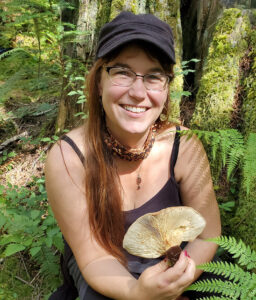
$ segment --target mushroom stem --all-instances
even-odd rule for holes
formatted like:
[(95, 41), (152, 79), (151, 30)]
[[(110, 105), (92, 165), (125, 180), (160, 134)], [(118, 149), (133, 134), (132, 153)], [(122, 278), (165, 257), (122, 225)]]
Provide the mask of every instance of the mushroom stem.
[(165, 254), (169, 261), (171, 267), (177, 262), (182, 251), (182, 250), (180, 246), (175, 246), (171, 247), (167, 250)]

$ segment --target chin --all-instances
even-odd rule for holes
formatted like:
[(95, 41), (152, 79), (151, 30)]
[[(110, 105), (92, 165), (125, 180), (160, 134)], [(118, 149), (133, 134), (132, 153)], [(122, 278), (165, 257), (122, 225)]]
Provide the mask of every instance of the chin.
[(143, 134), (147, 133), (149, 129), (151, 126), (151, 124), (148, 125), (148, 126), (140, 124), (139, 124), (135, 126), (129, 126), (129, 125), (123, 129), (125, 130), (125, 131), (132, 134)]

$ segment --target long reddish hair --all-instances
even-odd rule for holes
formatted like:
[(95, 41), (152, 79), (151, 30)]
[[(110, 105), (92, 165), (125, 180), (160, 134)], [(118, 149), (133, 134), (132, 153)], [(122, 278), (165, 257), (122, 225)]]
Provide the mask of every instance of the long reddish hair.
[[(86, 199), (89, 212), (89, 222), (90, 228), (96, 240), (105, 250), (118, 259), (121, 263), (125, 264), (125, 258), (122, 249), (122, 243), (124, 235), (124, 214), (122, 210), (121, 185), (113, 159), (112, 155), (103, 141), (103, 134), (105, 123), (105, 119), (102, 105), (100, 100), (99, 87), (101, 76), (102, 68), (104, 64), (112, 60), (121, 50), (120, 48), (118, 51), (112, 52), (111, 56), (106, 57), (102, 59), (97, 60), (91, 70), (86, 79), (87, 84), (86, 89), (89, 116), (86, 122), (85, 139), (86, 158), (85, 165), (85, 183)], [(173, 66), (162, 62), (162, 56), (158, 57), (157, 51), (148, 53), (147, 47), (140, 45), (147, 54), (151, 57), (156, 57), (160, 62), (166, 72), (173, 75)], [(166, 114), (166, 119), (162, 121), (159, 116), (157, 121), (159, 129), (168, 127), (168, 113), (169, 94), (162, 113)]]

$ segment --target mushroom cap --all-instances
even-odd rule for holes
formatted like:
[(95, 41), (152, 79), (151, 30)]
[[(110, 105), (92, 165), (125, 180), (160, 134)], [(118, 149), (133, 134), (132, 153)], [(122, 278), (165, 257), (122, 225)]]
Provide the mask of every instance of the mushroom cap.
[(123, 248), (127, 250), (130, 254), (146, 258), (156, 258), (164, 255), (167, 250), (171, 247), (180, 245), (184, 241), (193, 241), (203, 230), (206, 224), (204, 219), (197, 211), (190, 207), (184, 206), (179, 206), (177, 207), (172, 207), (166, 208), (154, 213), (149, 213), (142, 216), (135, 221), (128, 229), (124, 237), (123, 244)]

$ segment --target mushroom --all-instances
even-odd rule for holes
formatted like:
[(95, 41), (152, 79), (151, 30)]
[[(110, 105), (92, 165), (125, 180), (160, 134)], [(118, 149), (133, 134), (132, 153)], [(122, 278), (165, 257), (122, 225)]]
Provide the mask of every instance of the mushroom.
[(171, 265), (174, 265), (178, 259), (181, 252), (180, 244), (184, 241), (193, 241), (203, 230), (206, 223), (203, 217), (196, 211), (193, 208), (185, 206), (180, 206), (176, 207), (171, 207), (163, 209), (157, 212), (145, 214), (136, 220), (129, 228), (124, 237), (123, 244), (123, 248), (133, 255), (145, 258), (156, 258), (165, 255), (169, 258)]

